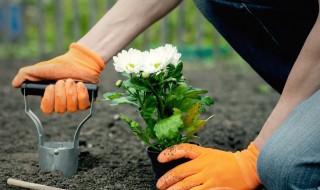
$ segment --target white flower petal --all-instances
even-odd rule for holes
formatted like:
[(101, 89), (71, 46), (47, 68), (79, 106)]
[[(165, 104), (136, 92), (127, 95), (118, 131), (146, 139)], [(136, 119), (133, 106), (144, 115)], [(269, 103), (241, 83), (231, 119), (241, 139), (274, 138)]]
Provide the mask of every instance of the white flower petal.
[(139, 73), (144, 59), (141, 51), (131, 48), (128, 51), (124, 50), (123, 50), (115, 56), (113, 58), (114, 63), (112, 64), (115, 66), (115, 70), (118, 72), (125, 72), (129, 74), (132, 73)]
[(157, 73), (162, 70), (166, 68), (169, 64), (173, 64), (175, 67), (179, 63), (181, 55), (177, 50), (177, 47), (173, 46), (169, 44), (164, 45), (154, 49), (150, 49), (149, 51), (142, 52), (138, 50), (131, 48), (127, 51), (123, 50), (113, 57), (114, 64), (116, 71), (121, 72), (125, 72), (129, 74), (134, 73), (136, 74), (142, 72), (150, 74), (153, 73)]

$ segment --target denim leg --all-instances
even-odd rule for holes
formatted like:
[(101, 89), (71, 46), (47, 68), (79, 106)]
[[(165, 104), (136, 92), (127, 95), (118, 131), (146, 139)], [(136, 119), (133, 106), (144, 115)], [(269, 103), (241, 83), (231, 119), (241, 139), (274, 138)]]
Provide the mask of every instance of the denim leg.
[(318, 92), (297, 106), (295, 110), (290, 115), (286, 121), (278, 128), (266, 143), (260, 152), (257, 165), (257, 168), (260, 179), (267, 189), (274, 190), (285, 190), (289, 189), (298, 190), (298, 189), (313, 190), (320, 189), (320, 118), (320, 89)]
[(251, 66), (259, 75), (275, 89), (281, 93), (290, 71), (310, 31), (314, 24), (318, 14), (318, 0), (193, 0), (202, 13), (208, 20), (230, 44)]

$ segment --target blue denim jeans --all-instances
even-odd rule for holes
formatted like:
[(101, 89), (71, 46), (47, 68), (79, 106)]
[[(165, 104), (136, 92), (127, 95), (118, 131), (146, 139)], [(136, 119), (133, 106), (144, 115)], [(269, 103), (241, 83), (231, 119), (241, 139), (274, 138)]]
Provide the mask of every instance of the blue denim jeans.
[(320, 189), (320, 118), (320, 89), (319, 91), (296, 107), (289, 117), (274, 133), (266, 143), (260, 152), (257, 167), (258, 173), (261, 180), (266, 188), (272, 190), (285, 190), (289, 189), (296, 190), (302, 189), (307, 190), (315, 190)]
[[(230, 44), (251, 66), (258, 74), (276, 90), (281, 94), (289, 73), (305, 41), (317, 18), (319, 5), (317, 0), (193, 0), (201, 12), (208, 20)], [(258, 161), (257, 167), (260, 179), (268, 190), (306, 189), (311, 190), (320, 189), (320, 90), (307, 100), (303, 102), (294, 110), (286, 121), (274, 133), (262, 149)]]
[(219, 32), (239, 54), (242, 58), (248, 62), (255, 71), (268, 83), (276, 90), (281, 93), (289, 73), (308, 35), (316, 20), (318, 13), (318, 0), (193, 0), (198, 8), (207, 19)]

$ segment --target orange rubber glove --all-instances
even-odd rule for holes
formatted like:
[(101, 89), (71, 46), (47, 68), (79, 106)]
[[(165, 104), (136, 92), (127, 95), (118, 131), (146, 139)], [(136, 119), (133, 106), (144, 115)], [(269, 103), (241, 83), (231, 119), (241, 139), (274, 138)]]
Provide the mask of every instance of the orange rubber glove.
[(46, 89), (41, 102), (41, 108), (44, 113), (49, 114), (54, 111), (58, 113), (63, 113), (66, 111), (74, 112), (78, 109), (83, 110), (89, 107), (90, 103), (88, 93), (83, 83), (76, 83), (72, 80), (80, 81), (84, 81), (97, 84), (99, 81), (100, 74), (104, 67), (104, 61), (95, 53), (76, 43), (72, 43), (69, 48), (69, 51), (65, 54), (57, 57), (48, 61), (38, 63), (34, 65), (21, 68), (15, 77), (12, 82), (13, 87), (20, 87), (23, 82), (27, 80), (32, 81), (57, 80), (58, 82), (54, 85), (49, 85)]
[(180, 165), (169, 171), (158, 180), (157, 186), (160, 190), (164, 189), (175, 190), (184, 190), (188, 189), (197, 190), (206, 190), (210, 189), (219, 190), (223, 189), (228, 190), (251, 190), (257, 188), (261, 183), (256, 170), (256, 165), (259, 152), (252, 142), (248, 147), (248, 148), (240, 152), (227, 152), (209, 148), (205, 148), (195, 145), (182, 143), (182, 144), (173, 146), (161, 152), (161, 153), (158, 157), (158, 161), (165, 162), (181, 158), (189, 158), (193, 160)]
[(71, 112), (75, 112), (78, 110), (83, 110), (87, 109), (90, 105), (89, 95), (84, 83), (80, 82), (76, 83), (72, 79), (68, 79), (65, 81), (61, 80), (57, 81), (55, 85), (49, 85), (46, 89), (43, 97), (41, 100), (41, 109), (45, 114), (50, 114), (54, 111), (58, 113), (63, 113), (67, 111)]

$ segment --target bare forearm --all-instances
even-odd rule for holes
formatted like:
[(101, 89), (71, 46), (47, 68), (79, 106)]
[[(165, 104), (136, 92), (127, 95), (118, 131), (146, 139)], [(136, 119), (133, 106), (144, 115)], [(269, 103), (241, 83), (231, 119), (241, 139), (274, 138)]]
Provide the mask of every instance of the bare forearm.
[(282, 123), (288, 116), (295, 107), (304, 100), (308, 98), (320, 89), (320, 23), (320, 19), (319, 16), (303, 47), (295, 63), (289, 76), (285, 86), (282, 94), (276, 106), (264, 125), (260, 133), (254, 142), (257, 147), (261, 149), (264, 144), (269, 138), (272, 134)]
[(173, 9), (179, 4), (181, 0), (118, 0), (111, 10), (107, 12), (99, 22), (82, 38), (77, 42), (86, 47), (100, 55), (105, 62), (109, 60), (115, 54), (122, 49), (134, 39), (138, 35), (149, 26), (158, 20), (169, 12)]

